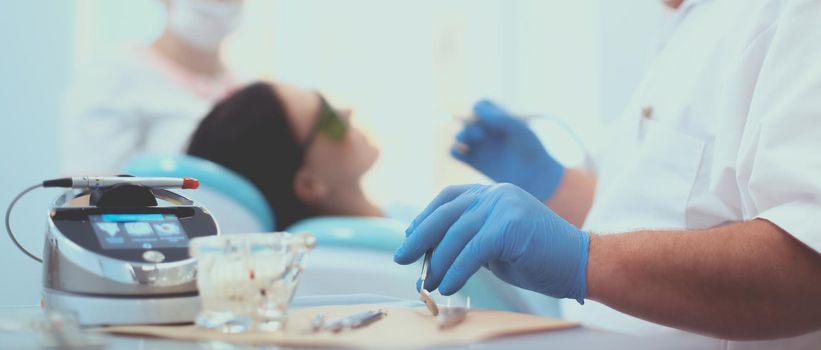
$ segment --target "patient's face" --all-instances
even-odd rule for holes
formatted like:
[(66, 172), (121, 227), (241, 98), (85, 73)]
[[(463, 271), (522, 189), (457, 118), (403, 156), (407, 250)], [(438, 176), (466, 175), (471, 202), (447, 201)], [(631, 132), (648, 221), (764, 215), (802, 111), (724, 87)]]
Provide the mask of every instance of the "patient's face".
[[(378, 157), (378, 150), (363, 134), (355, 125), (350, 123), (351, 110), (337, 109), (338, 113), (350, 125), (343, 139), (338, 141), (332, 139), (321, 133), (318, 134), (308, 149), (303, 168), (316, 176), (333, 190), (342, 186), (349, 186), (357, 184), (362, 176), (374, 163)], [(298, 140), (304, 144), (315, 124), (321, 107), (320, 97), (314, 92), (305, 90), (277, 83), (275, 91), (284, 103), (292, 129)]]

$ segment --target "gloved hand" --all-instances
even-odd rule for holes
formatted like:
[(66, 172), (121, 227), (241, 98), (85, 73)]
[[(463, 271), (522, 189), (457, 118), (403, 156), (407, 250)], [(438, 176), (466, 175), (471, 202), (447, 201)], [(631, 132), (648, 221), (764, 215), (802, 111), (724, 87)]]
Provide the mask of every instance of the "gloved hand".
[(466, 163), (497, 182), (508, 182), (520, 187), (543, 202), (549, 199), (558, 187), (564, 173), (564, 167), (548, 154), (538, 138), (523, 121), (513, 116), (489, 101), (480, 101), (475, 104), (474, 111), (477, 120), (466, 124), (456, 137), (457, 142), (468, 147), (464, 148), (454, 145), (451, 150), (451, 156)]
[(400, 264), (409, 264), (419, 259), (427, 250), (434, 248), (424, 289), (431, 291), (437, 288), (444, 295), (450, 295), (458, 291), (480, 267), (485, 266), (497, 276), (508, 283), (554, 297), (575, 299), (582, 304), (586, 294), (586, 269), (588, 258), (589, 235), (564, 220), (535, 198), (521, 189), (511, 184), (497, 184), (492, 186), (476, 185), (451, 186), (443, 190), (411, 224), (407, 231), (407, 239), (395, 254), (394, 260)]

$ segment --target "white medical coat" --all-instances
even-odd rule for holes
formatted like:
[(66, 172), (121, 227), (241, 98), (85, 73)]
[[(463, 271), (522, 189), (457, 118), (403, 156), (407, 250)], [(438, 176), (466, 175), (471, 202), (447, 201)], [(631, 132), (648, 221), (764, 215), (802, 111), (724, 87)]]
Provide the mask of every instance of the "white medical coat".
[(66, 96), (65, 111), (61, 128), (61, 172), (68, 175), (119, 174), (123, 164), (136, 155), (142, 152), (175, 153), (184, 151), (194, 130), (216, 102), (237, 87), (239, 79), (232, 74), (218, 77), (198, 76), (187, 71), (148, 48), (133, 48), (105, 56), (83, 65), (75, 73), (74, 82)]
[[(585, 224), (586, 229), (599, 234), (626, 232), (648, 228), (673, 229), (698, 229), (759, 218), (772, 222), (817, 252), (821, 250), (821, 0), (704, 0), (685, 2), (678, 11), (674, 30), (629, 104), (613, 134), (614, 140), (597, 161), (599, 180), (594, 203)], [(671, 330), (629, 316), (592, 301), (581, 306), (572, 301), (562, 301), (563, 315), (595, 327), (642, 334)], [(821, 331), (801, 337), (770, 342), (723, 342), (724, 348), (800, 348), (821, 349)]]

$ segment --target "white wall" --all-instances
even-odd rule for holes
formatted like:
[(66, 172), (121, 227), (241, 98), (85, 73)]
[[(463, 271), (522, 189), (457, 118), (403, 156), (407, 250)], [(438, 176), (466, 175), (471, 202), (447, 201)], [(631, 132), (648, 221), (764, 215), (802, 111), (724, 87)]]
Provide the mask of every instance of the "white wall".
[[(22, 189), (44, 179), (57, 176), (56, 126), (60, 110), (61, 96), (67, 82), (72, 59), (72, 16), (73, 2), (67, 1), (24, 0), (4, 0), (0, 12), (0, 111), (0, 201), (0, 209), (4, 214), (10, 200)], [(40, 265), (22, 254), (14, 247), (3, 229), (0, 239), (0, 277), (3, 281), (0, 291), (0, 305), (35, 305), (39, 302), (40, 282)], [(33, 194), (22, 201), (15, 212), (13, 225), (21, 241), (38, 255), (41, 254), (47, 204), (57, 193), (45, 190)]]

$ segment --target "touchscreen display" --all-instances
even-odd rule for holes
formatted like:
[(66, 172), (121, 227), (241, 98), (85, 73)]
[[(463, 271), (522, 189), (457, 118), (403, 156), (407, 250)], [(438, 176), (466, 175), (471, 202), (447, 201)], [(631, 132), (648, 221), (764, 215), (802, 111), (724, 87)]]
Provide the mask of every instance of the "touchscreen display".
[(126, 214), (113, 214), (89, 215), (89, 220), (100, 244), (103, 249), (146, 249), (187, 247), (189, 238), (175, 214), (150, 214), (128, 213)]

